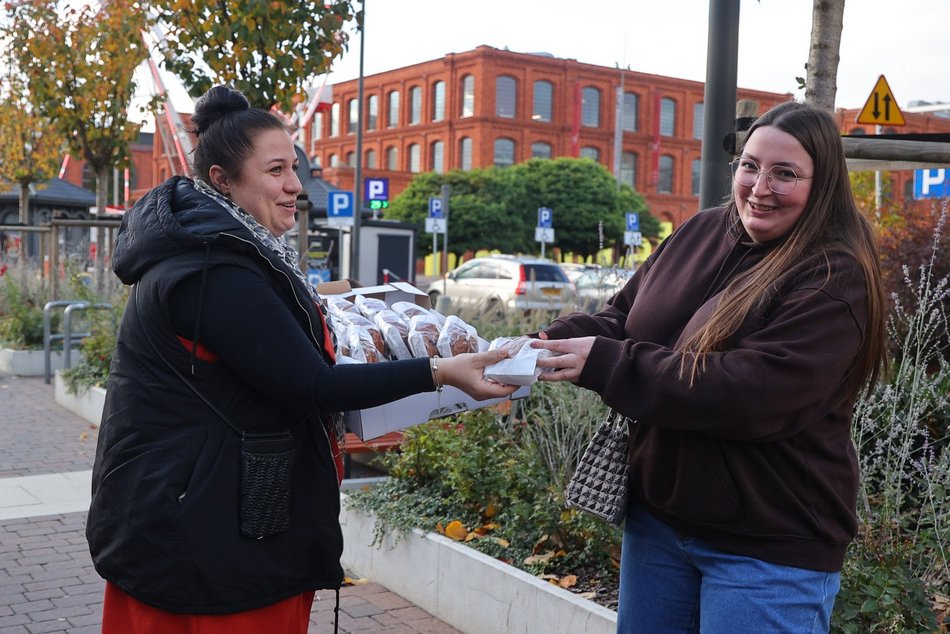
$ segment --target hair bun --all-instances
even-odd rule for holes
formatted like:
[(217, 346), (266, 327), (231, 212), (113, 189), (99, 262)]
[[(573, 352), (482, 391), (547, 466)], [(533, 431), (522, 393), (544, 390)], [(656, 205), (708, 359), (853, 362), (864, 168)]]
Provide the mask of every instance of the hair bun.
[(250, 109), (249, 101), (239, 90), (223, 85), (219, 85), (211, 88), (199, 99), (195, 106), (195, 111), (191, 119), (194, 134), (199, 135), (205, 131), (214, 123), (232, 113)]

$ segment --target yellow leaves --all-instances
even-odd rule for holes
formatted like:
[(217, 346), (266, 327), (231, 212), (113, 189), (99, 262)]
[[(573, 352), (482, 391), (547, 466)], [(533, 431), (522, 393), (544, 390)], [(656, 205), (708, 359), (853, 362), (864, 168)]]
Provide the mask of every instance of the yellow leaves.
[(470, 542), (474, 540), (483, 538), (490, 539), (504, 548), (509, 548), (510, 542), (503, 538), (496, 537), (489, 535), (490, 532), (501, 527), (498, 523), (486, 523), (470, 531), (459, 520), (455, 520), (443, 527), (441, 522), (436, 525), (437, 532), (456, 541), (463, 542)]
[(457, 541), (465, 541), (469, 533), (460, 521), (456, 520), (449, 523), (445, 530), (444, 534), (448, 537)]
[(355, 586), (369, 584), (369, 580), (365, 578), (361, 578), (355, 579), (348, 577), (344, 577), (342, 586)]
[(577, 584), (577, 575), (567, 575), (562, 577), (557, 584), (560, 587), (565, 589), (573, 587)]

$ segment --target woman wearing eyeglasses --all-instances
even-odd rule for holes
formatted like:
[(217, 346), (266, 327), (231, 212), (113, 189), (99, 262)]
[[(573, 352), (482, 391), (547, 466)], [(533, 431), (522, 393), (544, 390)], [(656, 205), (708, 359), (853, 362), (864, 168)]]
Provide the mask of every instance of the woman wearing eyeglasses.
[(854, 204), (837, 125), (829, 113), (792, 101), (773, 108), (756, 121), (735, 164), (732, 195), (725, 205), (696, 214), (661, 245), (621, 291), (596, 315), (571, 314), (555, 321), (535, 345), (563, 354), (538, 362), (552, 369), (541, 380), (568, 380), (600, 394), (609, 406), (631, 419), (629, 502), (622, 553), (618, 632), (796, 632), (827, 632), (847, 546), (856, 534), (857, 461), (850, 434), (851, 410), (860, 392), (883, 371), (886, 358), (883, 295), (873, 230)]

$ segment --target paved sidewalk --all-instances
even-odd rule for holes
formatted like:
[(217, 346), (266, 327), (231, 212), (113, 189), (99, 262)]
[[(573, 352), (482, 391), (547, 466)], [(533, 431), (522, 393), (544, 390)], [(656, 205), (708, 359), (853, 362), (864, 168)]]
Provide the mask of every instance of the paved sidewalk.
[[(84, 537), (86, 509), (88, 505), (90, 475), (98, 429), (53, 401), (53, 388), (40, 377), (16, 377), (0, 374), (0, 429), (4, 435), (0, 447), (0, 634), (55, 632), (89, 634), (100, 631), (103, 582), (93, 568)], [(340, 599), (340, 633), (375, 632), (390, 634), (452, 634), (458, 631), (371, 580), (361, 580), (359, 584), (342, 588)], [(313, 605), (310, 633), (333, 632), (334, 592), (320, 591)]]

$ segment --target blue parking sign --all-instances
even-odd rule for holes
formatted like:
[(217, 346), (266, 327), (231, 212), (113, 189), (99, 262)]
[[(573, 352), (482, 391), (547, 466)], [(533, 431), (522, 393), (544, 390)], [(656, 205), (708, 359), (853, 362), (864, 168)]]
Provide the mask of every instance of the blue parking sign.
[(542, 207), (538, 209), (538, 221), (537, 228), (552, 228), (553, 222), (553, 213), (551, 209), (546, 207)]
[(328, 194), (327, 217), (328, 224), (335, 226), (346, 225), (352, 225), (354, 222), (354, 196), (353, 192), (343, 191), (332, 191)]
[(626, 212), (626, 231), (639, 231), (639, 214), (636, 212)]
[(443, 200), (438, 197), (429, 197), (428, 218), (445, 218), (445, 212), (443, 206)]
[(914, 186), (914, 198), (917, 200), (932, 198), (945, 198), (950, 197), (950, 170), (943, 168), (936, 169), (923, 169), (915, 171)]

